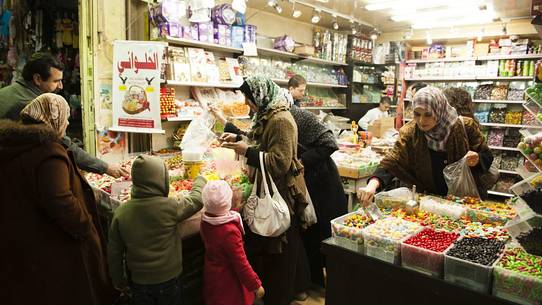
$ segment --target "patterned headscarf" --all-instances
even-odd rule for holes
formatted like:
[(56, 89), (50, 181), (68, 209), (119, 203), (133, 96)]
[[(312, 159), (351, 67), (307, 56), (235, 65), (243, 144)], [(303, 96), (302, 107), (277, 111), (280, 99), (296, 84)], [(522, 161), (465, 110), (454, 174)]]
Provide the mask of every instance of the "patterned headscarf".
[(446, 97), (440, 89), (433, 87), (425, 87), (417, 92), (414, 97), (413, 105), (413, 109), (420, 108), (432, 112), (435, 117), (436, 117), (437, 123), (434, 128), (429, 131), (424, 132), (429, 148), (436, 151), (444, 151), (446, 143), (452, 127), (456, 122), (458, 118), (457, 111), (447, 101)]
[(68, 120), (70, 112), (69, 105), (63, 97), (59, 95), (51, 93), (46, 93), (39, 96), (30, 103), (21, 111), (20, 115), (21, 119), (29, 119), (38, 122), (44, 123), (53, 129), (58, 136), (62, 137), (68, 125)]
[(251, 76), (246, 79), (240, 89), (257, 107), (257, 111), (253, 118), (253, 126), (250, 134), (254, 137), (260, 136), (263, 132), (263, 128), (264, 122), (268, 120), (274, 113), (289, 109), (290, 105), (286, 96), (279, 86), (274, 83), (271, 79), (263, 76)]

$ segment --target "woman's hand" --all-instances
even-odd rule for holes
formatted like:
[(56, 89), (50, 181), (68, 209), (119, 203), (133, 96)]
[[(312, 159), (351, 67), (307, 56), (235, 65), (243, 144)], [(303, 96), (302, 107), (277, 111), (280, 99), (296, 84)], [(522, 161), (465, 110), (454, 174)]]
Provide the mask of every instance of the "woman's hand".
[(470, 167), (474, 167), (478, 165), (479, 163), (479, 154), (476, 152), (472, 151), (468, 151), (466, 155), (465, 156), (467, 163), (468, 166)]
[(238, 141), (240, 142), (233, 142), (235, 143), (229, 142), (225, 142), (220, 146), (227, 148), (233, 149), (238, 155), (245, 156), (246, 153), (249, 147), (247, 143), (243, 141)]
[(209, 106), (209, 111), (215, 118), (218, 121), (223, 125), (227, 124), (227, 120), (223, 113), (218, 109), (214, 106)]
[(219, 141), (221, 142), (232, 143), (237, 141), (237, 135), (232, 133), (224, 133), (220, 136)]
[(359, 188), (357, 191), (358, 198), (360, 202), (360, 204), (364, 207), (370, 204), (372, 201), (376, 192), (376, 191), (380, 185), (380, 184), (379, 180), (375, 179), (371, 179), (367, 185), (367, 186)]

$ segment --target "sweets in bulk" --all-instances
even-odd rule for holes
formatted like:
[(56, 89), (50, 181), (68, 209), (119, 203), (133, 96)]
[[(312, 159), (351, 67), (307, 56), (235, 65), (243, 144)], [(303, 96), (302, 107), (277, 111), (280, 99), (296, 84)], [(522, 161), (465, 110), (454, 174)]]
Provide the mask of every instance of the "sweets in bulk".
[(495, 239), (505, 241), (509, 240), (510, 236), (508, 232), (500, 226), (495, 226), (491, 224), (483, 224), (479, 222), (469, 222), (465, 228), (461, 230), (461, 235), (468, 237), (482, 237), (488, 239)]
[(447, 252), (447, 255), (479, 264), (487, 266), (491, 266), (498, 258), (505, 246), (505, 242), (497, 239), (489, 239), (477, 237), (471, 238), (463, 238), (455, 242), (454, 246)]
[(528, 232), (523, 233), (519, 235), (516, 239), (525, 250), (527, 252), (533, 255), (542, 256), (542, 228), (534, 228)]
[(505, 107), (499, 108), (500, 107), (496, 107), (492, 109), (489, 114), (489, 122), (492, 123), (498, 123), (500, 124), (505, 123), (506, 112), (506, 108)]
[(506, 85), (496, 85), (492, 88), (491, 95), (491, 99), (494, 100), (506, 100), (508, 92), (508, 86)]
[(535, 213), (542, 214), (542, 191), (538, 190), (533, 190), (528, 192), (521, 195), (521, 197), (527, 204)]
[(475, 118), (481, 123), (488, 123), (489, 111), (478, 111), (474, 113)]
[(522, 120), (524, 125), (534, 125), (536, 122), (536, 117), (530, 112), (526, 110), (523, 111), (523, 116)]
[(542, 299), (542, 258), (527, 253), (521, 249), (517, 248), (505, 250), (502, 258), (497, 263), (494, 270), (493, 294), (503, 298), (503, 293), (507, 295), (512, 296), (514, 301), (521, 299), (523, 303), (536, 305), (541, 303)]
[(483, 84), (479, 86), (478, 87), (474, 94), (474, 99), (479, 100), (489, 100), (491, 97), (492, 89), (493, 85), (491, 84)]
[(366, 245), (379, 248), (385, 251), (394, 252), (398, 249), (399, 242), (403, 239), (415, 233), (421, 229), (421, 225), (393, 217), (388, 218), (381, 219), (363, 229), (363, 234)]
[(431, 229), (425, 229), (406, 240), (404, 243), (418, 247), (437, 252), (442, 252), (448, 248), (460, 235), (456, 233), (451, 233), (440, 231), (435, 231)]
[(331, 221), (332, 236), (338, 245), (356, 251), (363, 251), (363, 244), (364, 240), (362, 232), (362, 229), (375, 222), (362, 211), (358, 211), (338, 218)]
[(449, 232), (458, 232), (465, 228), (468, 223), (467, 219), (459, 218), (461, 219), (456, 219), (427, 212), (427, 211), (420, 210), (415, 213), (411, 214), (407, 214), (405, 210), (401, 209), (398, 209), (391, 211), (390, 215), (394, 217), (400, 218), (409, 221), (418, 223), (423, 226), (438, 230), (443, 230)]
[(524, 111), (507, 111), (505, 117), (505, 123), (508, 124), (513, 124), (518, 125), (522, 124), (523, 112)]
[(488, 145), (491, 146), (502, 146), (503, 144), (504, 137), (505, 133), (505, 130), (500, 128), (494, 128), (489, 131), (488, 138)]

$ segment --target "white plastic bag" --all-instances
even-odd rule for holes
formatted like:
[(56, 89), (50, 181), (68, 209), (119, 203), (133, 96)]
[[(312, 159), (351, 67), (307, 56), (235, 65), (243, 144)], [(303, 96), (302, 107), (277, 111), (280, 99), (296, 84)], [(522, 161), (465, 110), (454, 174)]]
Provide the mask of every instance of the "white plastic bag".
[(313, 203), (307, 188), (306, 192), (308, 205), (301, 214), (300, 217), (303, 223), (303, 226), (305, 229), (317, 223), (317, 217)]
[(463, 157), (462, 159), (445, 167), (443, 171), (444, 176), (446, 183), (448, 187), (448, 195), (451, 195), (461, 197), (469, 196), (470, 197), (480, 197), (478, 191), (476, 183), (469, 166), (468, 166), (466, 157)]
[(214, 123), (214, 119), (206, 112), (205, 112), (193, 120), (189, 125), (181, 142), (180, 146), (182, 150), (193, 151), (205, 151), (216, 137), (216, 136), (212, 130)]

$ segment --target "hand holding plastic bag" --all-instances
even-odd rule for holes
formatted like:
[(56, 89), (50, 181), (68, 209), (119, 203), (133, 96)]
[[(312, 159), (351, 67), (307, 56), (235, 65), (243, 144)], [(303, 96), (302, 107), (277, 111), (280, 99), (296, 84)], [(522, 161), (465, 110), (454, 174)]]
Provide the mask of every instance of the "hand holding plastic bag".
[(474, 178), (472, 174), (469, 166), (467, 162), (467, 157), (463, 157), (462, 159), (445, 167), (443, 171), (444, 176), (446, 183), (448, 187), (448, 195), (452, 195), (462, 197), (468, 196), (473, 197), (479, 197), (478, 189)]

